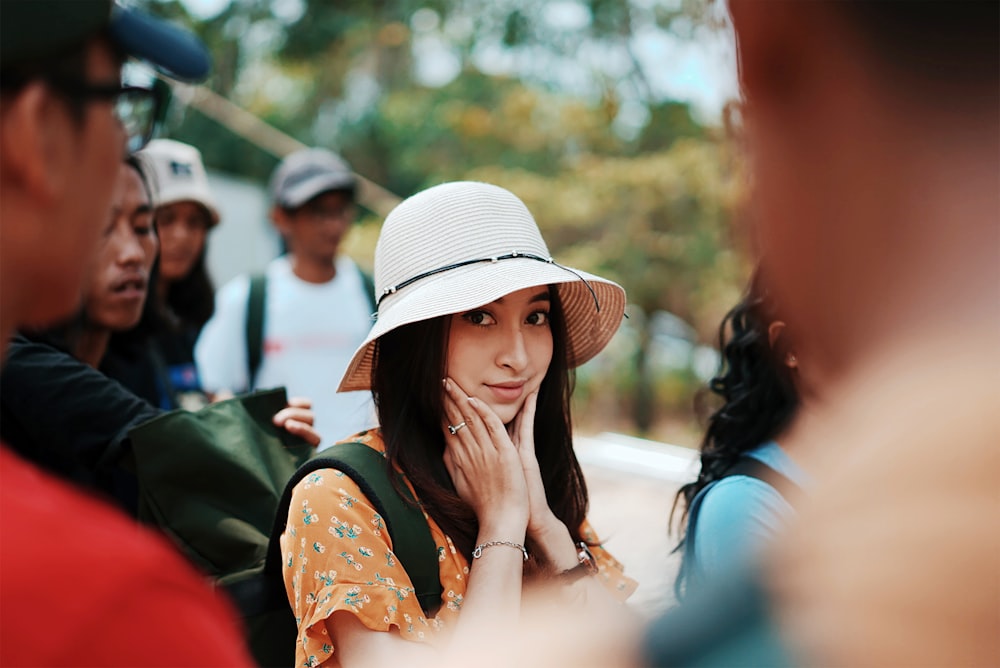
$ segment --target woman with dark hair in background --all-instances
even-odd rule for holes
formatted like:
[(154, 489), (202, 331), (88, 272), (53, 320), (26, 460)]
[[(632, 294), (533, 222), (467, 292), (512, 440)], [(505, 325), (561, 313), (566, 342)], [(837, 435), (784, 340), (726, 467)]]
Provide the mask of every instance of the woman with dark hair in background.
[(154, 405), (166, 410), (177, 408), (198, 409), (206, 403), (193, 358), (194, 344), (202, 327), (214, 312), (214, 288), (206, 267), (207, 234), (219, 221), (219, 214), (210, 190), (200, 153), (195, 147), (168, 139), (156, 139), (137, 154), (148, 172), (157, 195), (154, 218), (160, 242), (160, 252), (153, 274), (150, 296), (139, 324), (133, 329), (116, 333), (112, 338), (109, 351), (102, 365), (102, 371)]
[(799, 360), (785, 345), (784, 322), (780, 320), (757, 272), (740, 302), (727, 313), (720, 327), (719, 340), (723, 356), (720, 374), (711, 380), (709, 390), (722, 399), (722, 405), (710, 416), (701, 447), (701, 469), (697, 479), (679, 489), (673, 508), (683, 499), (686, 527), (678, 548), (683, 550), (683, 560), (674, 588), (679, 599), (688, 589), (741, 563), (778, 530), (792, 508), (789, 501), (795, 490), (808, 484), (808, 477), (776, 441), (798, 410), (802, 391)]

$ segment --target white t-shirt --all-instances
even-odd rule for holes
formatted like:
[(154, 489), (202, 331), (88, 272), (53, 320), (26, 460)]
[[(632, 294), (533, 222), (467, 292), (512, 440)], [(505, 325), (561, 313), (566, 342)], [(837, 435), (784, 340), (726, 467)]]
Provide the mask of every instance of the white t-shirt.
[(195, 359), (204, 389), (210, 392), (229, 390), (234, 392), (284, 386), (290, 395), (311, 398), (316, 416), (315, 427), (322, 437), (321, 449), (377, 423), (370, 392), (337, 393), (336, 389), (350, 359), (371, 328), (371, 305), (359, 270), (352, 260), (343, 256), (337, 258), (335, 279), (323, 284), (305, 282), (294, 275), (288, 256), (282, 256), (272, 261), (266, 269), (267, 281), (265, 305), (262, 360), (252, 389), (248, 387), (246, 327), (249, 276), (239, 276), (222, 287), (216, 295), (215, 314), (203, 328), (195, 347)]

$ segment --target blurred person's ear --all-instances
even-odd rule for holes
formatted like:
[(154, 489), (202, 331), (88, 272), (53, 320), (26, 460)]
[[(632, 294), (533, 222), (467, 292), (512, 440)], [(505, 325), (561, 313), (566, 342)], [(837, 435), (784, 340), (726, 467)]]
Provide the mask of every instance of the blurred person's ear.
[(808, 78), (813, 69), (815, 58), (825, 59), (827, 41), (823, 37), (831, 28), (823, 18), (823, 13), (811, 10), (810, 3), (786, 2), (761, 2), (757, 0), (732, 0), (730, 4), (732, 18), (738, 41), (738, 64), (740, 80), (747, 102), (752, 105), (788, 101), (797, 94), (801, 87), (809, 83)]
[(63, 100), (57, 98), (43, 82), (31, 82), (5, 102), (0, 127), (0, 163), (5, 181), (17, 187), (26, 196), (41, 205), (58, 199), (68, 178), (71, 178), (73, 134), (79, 131)]
[(271, 207), (269, 214), (272, 223), (282, 237), (286, 238), (291, 234), (292, 216), (282, 207), (276, 205)]

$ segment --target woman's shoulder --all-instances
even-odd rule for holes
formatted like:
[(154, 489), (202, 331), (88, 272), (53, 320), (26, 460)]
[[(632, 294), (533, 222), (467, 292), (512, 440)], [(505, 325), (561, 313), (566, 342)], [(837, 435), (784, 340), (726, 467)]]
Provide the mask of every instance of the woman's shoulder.
[(336, 457), (339, 446), (350, 444), (361, 444), (377, 452), (384, 454), (386, 449), (383, 437), (380, 428), (373, 428), (364, 430), (346, 438), (342, 439), (325, 449), (317, 453), (316, 457)]
[(328, 480), (336, 480), (338, 488), (346, 485), (350, 493), (365, 497), (360, 485), (342, 470), (343, 466), (338, 466), (338, 462), (349, 465), (353, 460), (349, 457), (345, 457), (341, 447), (353, 444), (360, 444), (384, 456), (385, 449), (380, 430), (364, 430), (351, 437), (340, 441), (318, 453), (310, 461), (310, 472), (301, 479), (295, 487), (295, 494), (299, 494), (313, 487), (321, 485)]
[(811, 487), (812, 480), (806, 471), (775, 441), (768, 441), (747, 452), (746, 455), (759, 461), (785, 477), (801, 488)]
[(705, 488), (698, 511), (699, 521), (716, 516), (736, 518), (755, 514), (763, 507), (771, 506), (776, 500), (785, 503), (783, 497), (774, 487), (759, 479), (745, 475), (731, 475), (715, 482)]
[(756, 478), (740, 475), (734, 475), (719, 480), (706, 488), (697, 513), (695, 544), (698, 548), (707, 549), (714, 537), (735, 548), (743, 544), (745, 539), (751, 542), (773, 535), (792, 511), (792, 507), (774, 487)]

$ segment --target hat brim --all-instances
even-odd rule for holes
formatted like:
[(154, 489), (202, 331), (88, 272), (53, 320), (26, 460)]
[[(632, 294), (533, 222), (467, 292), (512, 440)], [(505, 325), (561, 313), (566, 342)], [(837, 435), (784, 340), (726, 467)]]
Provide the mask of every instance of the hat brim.
[(584, 272), (526, 258), (513, 258), (498, 262), (470, 265), (431, 276), (386, 297), (380, 305), (378, 317), (364, 343), (359, 347), (345, 371), (338, 388), (338, 392), (369, 390), (375, 341), (385, 334), (404, 325), (446, 315), (461, 313), (490, 303), (510, 293), (536, 286), (557, 285), (566, 321), (568, 362), (571, 369), (589, 361), (605, 347), (620, 326), (625, 310), (625, 291), (616, 283)]
[(211, 58), (205, 45), (192, 33), (140, 11), (122, 7), (115, 4), (112, 9), (109, 31), (111, 39), (128, 55), (148, 62), (169, 76), (186, 81), (200, 81), (207, 77), (211, 68)]

